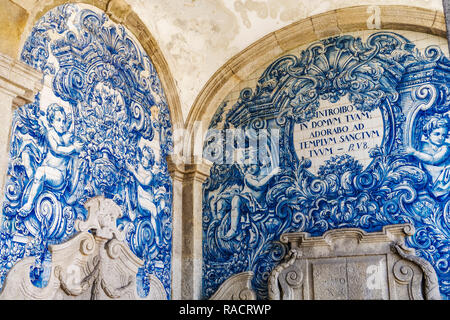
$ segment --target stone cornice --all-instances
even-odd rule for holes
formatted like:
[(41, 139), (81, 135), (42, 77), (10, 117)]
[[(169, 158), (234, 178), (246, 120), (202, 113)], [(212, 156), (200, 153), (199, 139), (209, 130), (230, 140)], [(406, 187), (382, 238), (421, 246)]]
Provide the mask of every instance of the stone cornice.
[(2, 91), (15, 98), (16, 98), (17, 104), (32, 102), (35, 96), (42, 88), (42, 74), (22, 62), (16, 60), (4, 54), (0, 54), (0, 87)]
[(175, 179), (179, 181), (195, 181), (203, 183), (210, 174), (210, 169), (214, 163), (206, 159), (197, 159), (193, 162), (186, 163), (185, 159), (179, 157), (173, 156), (168, 156), (167, 159), (168, 169), (171, 175), (172, 179)]

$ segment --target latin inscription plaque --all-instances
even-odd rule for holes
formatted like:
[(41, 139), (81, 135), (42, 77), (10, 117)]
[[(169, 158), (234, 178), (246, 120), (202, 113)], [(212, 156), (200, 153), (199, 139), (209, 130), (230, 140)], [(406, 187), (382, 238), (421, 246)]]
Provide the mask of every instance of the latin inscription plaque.
[(295, 124), (293, 135), (295, 150), (299, 159), (306, 158), (313, 159), (310, 171), (316, 174), (321, 166), (332, 157), (347, 154), (358, 160), (364, 168), (372, 161), (369, 155), (369, 151), (376, 146), (381, 146), (383, 138), (383, 122), (381, 111), (377, 109), (370, 112), (365, 112), (357, 110), (355, 106), (349, 102), (348, 97), (343, 97), (338, 103), (331, 103), (327, 101), (322, 101), (313, 119), (307, 122)]

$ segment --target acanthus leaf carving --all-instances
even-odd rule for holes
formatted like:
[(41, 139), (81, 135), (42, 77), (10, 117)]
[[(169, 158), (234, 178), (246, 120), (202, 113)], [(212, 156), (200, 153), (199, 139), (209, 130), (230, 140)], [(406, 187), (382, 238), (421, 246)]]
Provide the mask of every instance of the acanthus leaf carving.
[(426, 260), (414, 254), (413, 250), (400, 243), (394, 243), (392, 246), (399, 255), (404, 259), (411, 262), (420, 267), (423, 274), (424, 282), (424, 293), (424, 299), (429, 300), (441, 300), (441, 295), (439, 289), (439, 284), (437, 276), (435, 271), (431, 264)]

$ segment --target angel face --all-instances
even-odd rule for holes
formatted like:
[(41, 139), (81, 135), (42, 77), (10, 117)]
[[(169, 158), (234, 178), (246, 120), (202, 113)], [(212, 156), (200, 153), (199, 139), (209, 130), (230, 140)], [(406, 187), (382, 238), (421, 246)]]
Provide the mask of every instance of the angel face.
[(55, 116), (53, 122), (53, 126), (56, 132), (60, 133), (58, 134), (63, 134), (66, 130), (66, 114), (60, 111), (56, 111), (58, 112), (55, 112)]
[(154, 156), (152, 151), (148, 147), (144, 147), (142, 150), (142, 156), (141, 163), (144, 169), (148, 169), (152, 167), (154, 163)]
[(430, 141), (433, 145), (438, 146), (442, 146), (444, 143), (448, 135), (448, 129), (444, 127), (439, 128), (435, 129), (430, 133), (429, 138)]
[(448, 136), (449, 128), (450, 123), (448, 117), (432, 116), (428, 121), (423, 128), (423, 133), (428, 139), (430, 143), (437, 147), (439, 147), (443, 145)]
[(58, 134), (62, 134), (66, 132), (67, 130), (67, 117), (65, 111), (63, 107), (57, 104), (53, 104), (51, 105), (50, 105), (47, 111), (47, 118), (50, 125)]
[(250, 165), (245, 168), (247, 173), (251, 174), (252, 175), (258, 175), (260, 171), (260, 167), (256, 164), (252, 164)]

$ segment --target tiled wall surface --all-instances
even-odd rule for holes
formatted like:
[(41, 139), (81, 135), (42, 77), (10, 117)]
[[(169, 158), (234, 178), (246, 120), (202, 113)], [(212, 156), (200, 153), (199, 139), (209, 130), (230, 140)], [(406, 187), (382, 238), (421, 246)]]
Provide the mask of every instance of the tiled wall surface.
[(260, 298), (267, 298), (267, 277), (287, 249), (277, 241), (283, 232), (303, 231), (317, 235), (334, 228), (357, 227), (369, 231), (379, 230), (383, 225), (411, 222), (416, 228), (416, 234), (408, 239), (408, 245), (434, 266), (438, 275), (442, 297), (449, 298), (447, 249), (449, 244), (449, 129), (448, 72), (448, 48), (445, 39), (417, 32), (393, 31), (362, 31), (324, 39), (290, 51), (250, 75), (230, 92), (213, 118), (209, 137), (205, 143), (204, 154), (215, 162), (203, 191), (203, 294), (208, 298), (230, 275), (251, 270), (256, 274), (251, 284)]
[(166, 156), (172, 147), (170, 114), (160, 80), (152, 63), (136, 39), (123, 26), (113, 23), (104, 12), (92, 6), (81, 4), (66, 4), (48, 11), (36, 24), (24, 45), (21, 56), (22, 61), (44, 74), (43, 88), (36, 96), (34, 102), (18, 108), (13, 115), (8, 172), (1, 215), (1, 272), (0, 283), (4, 282), (7, 272), (16, 261), (29, 256), (37, 258), (29, 276), (37, 287), (46, 286), (51, 258), (48, 245), (64, 242), (76, 233), (74, 221), (86, 218), (87, 212), (83, 205), (91, 196), (102, 195), (112, 199), (121, 207), (123, 214), (118, 223), (130, 248), (145, 263), (138, 275), (140, 295), (148, 294), (148, 274), (154, 274), (163, 283), (169, 298), (171, 293), (171, 274), (172, 194), (171, 179), (167, 170)]

